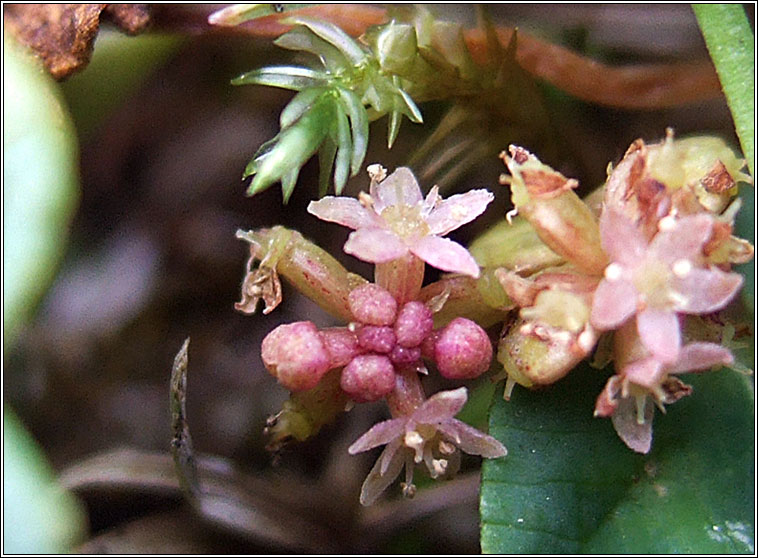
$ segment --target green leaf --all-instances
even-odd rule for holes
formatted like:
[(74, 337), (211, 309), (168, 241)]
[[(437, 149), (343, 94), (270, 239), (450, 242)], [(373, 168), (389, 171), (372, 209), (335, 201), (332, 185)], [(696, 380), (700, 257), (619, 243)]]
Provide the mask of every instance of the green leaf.
[(56, 554), (70, 551), (74, 545), (80, 542), (85, 532), (85, 518), (81, 504), (68, 492), (64, 491), (55, 479), (54, 474), (44, 455), (14, 413), (6, 406), (3, 413), (3, 504), (4, 508), (3, 523), (4, 533), (3, 554)]
[(316, 87), (317, 88), (308, 88), (301, 91), (290, 101), (280, 115), (280, 128), (284, 129), (296, 122), (301, 116), (311, 108), (328, 89)]
[(296, 25), (302, 25), (308, 28), (319, 37), (336, 47), (349, 61), (352, 65), (357, 66), (365, 62), (367, 58), (367, 54), (359, 44), (351, 37), (341, 29), (335, 25), (328, 22), (302, 17), (293, 17), (284, 21), (284, 23)]
[(3, 309), (4, 347), (11, 346), (20, 325), (30, 317), (39, 299), (52, 279), (64, 250), (68, 226), (78, 199), (78, 148), (75, 131), (69, 115), (61, 99), (59, 89), (42, 67), (38, 59), (27, 53), (6, 34), (3, 57), (3, 190), (4, 194), (3, 221)]
[(350, 66), (348, 59), (335, 47), (319, 37), (312, 31), (306, 27), (299, 26), (294, 28), (274, 41), (275, 45), (289, 50), (309, 52), (319, 57), (326, 68), (331, 72), (336, 72), (347, 70)]
[(342, 104), (350, 119), (353, 147), (351, 162), (351, 177), (358, 173), (365, 157), (368, 145), (369, 129), (368, 115), (360, 99), (355, 93), (343, 88), (338, 88)]
[(318, 152), (319, 162), (319, 197), (325, 196), (328, 190), (329, 183), (331, 176), (337, 149), (337, 144), (331, 137), (327, 136), (321, 145)]
[(267, 149), (266, 153), (257, 156), (247, 165), (244, 177), (255, 174), (246, 194), (252, 196), (268, 188), (269, 186), (287, 176), (286, 186), (294, 185), (291, 181), (292, 169), (300, 169), (317, 150), (329, 131), (336, 116), (336, 99), (331, 96), (322, 96), (319, 101), (315, 104), (292, 125), (282, 131), (272, 140), (263, 146)]
[(337, 137), (337, 144), (338, 148), (336, 153), (334, 178), (335, 192), (340, 195), (346, 184), (350, 168), (350, 160), (353, 148), (352, 144), (350, 128), (347, 116), (340, 106), (336, 109)]
[(754, 172), (755, 156), (754, 148), (755, 124), (755, 65), (754, 46), (755, 40), (746, 16), (745, 9), (742, 4), (693, 4), (692, 6), (718, 74), (734, 120), (737, 134), (740, 140), (751, 174)]
[(317, 86), (325, 83), (329, 78), (328, 74), (315, 70), (307, 68), (292, 66), (273, 66), (250, 71), (230, 81), (234, 85), (261, 85), (277, 87), (298, 91), (307, 87)]
[(750, 380), (728, 369), (682, 378), (693, 385), (695, 393), (668, 407), (667, 414), (655, 417), (653, 450), (646, 456), (635, 454), (618, 439), (610, 420), (591, 418), (595, 400), (607, 378), (584, 364), (551, 388), (535, 392), (519, 389), (507, 403), (497, 395), (490, 417), (490, 433), (507, 445), (508, 457), (483, 463), (480, 507), (482, 551), (489, 553), (642, 553), (754, 553), (753, 531), (754, 479), (754, 395)]

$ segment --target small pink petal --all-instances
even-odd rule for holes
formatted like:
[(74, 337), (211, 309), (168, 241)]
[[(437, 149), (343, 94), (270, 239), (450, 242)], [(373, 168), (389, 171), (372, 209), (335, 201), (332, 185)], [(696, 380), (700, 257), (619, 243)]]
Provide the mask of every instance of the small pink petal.
[(673, 288), (682, 295), (683, 299), (676, 307), (677, 310), (686, 313), (695, 314), (710, 313), (719, 310), (728, 304), (735, 296), (741, 287), (743, 282), (741, 274), (724, 272), (717, 268), (705, 269), (692, 269), (682, 278), (674, 277)]
[(651, 352), (653, 357), (665, 364), (674, 363), (678, 358), (681, 346), (681, 337), (679, 320), (675, 312), (648, 308), (637, 314), (637, 329), (641, 340), (646, 349)]
[(391, 232), (376, 228), (356, 230), (349, 235), (348, 239), (343, 248), (345, 252), (354, 256), (361, 260), (373, 263), (385, 263), (405, 255), (408, 251), (408, 249), (401, 239)]
[(375, 425), (365, 433), (348, 448), (348, 452), (352, 455), (363, 452), (388, 443), (402, 435), (404, 431), (406, 420), (401, 418), (384, 421)]
[(375, 185), (370, 194), (374, 202), (375, 209), (379, 212), (383, 211), (387, 207), (395, 205), (401, 205), (414, 206), (423, 200), (420, 188), (411, 170), (406, 167), (399, 167), (398, 169), (381, 182)]
[(392, 449), (389, 445), (380, 456), (366, 478), (361, 489), (360, 501), (362, 505), (367, 506), (372, 504), (396, 478), (400, 473), (405, 463), (404, 452), (395, 450), (390, 461), (385, 467), (383, 471), (381, 466), (384, 459), (385, 453), (390, 452)]
[(694, 342), (681, 347), (679, 359), (666, 371), (670, 373), (679, 373), (691, 371), (698, 371), (707, 370), (715, 366), (731, 364), (734, 360), (732, 353), (726, 348), (715, 343), (701, 342)]
[(594, 294), (590, 319), (593, 326), (600, 330), (607, 330), (614, 329), (619, 326), (635, 313), (637, 304), (638, 292), (630, 281), (621, 278), (611, 281), (605, 279), (601, 280)]
[(373, 211), (371, 211), (362, 206), (358, 200), (353, 198), (327, 196), (319, 200), (310, 202), (307, 211), (322, 220), (336, 223), (354, 229), (359, 229), (369, 227), (379, 227), (383, 226), (383, 222), (379, 216)]
[(621, 376), (617, 375), (613, 375), (607, 382), (603, 390), (597, 398), (595, 407), (594, 416), (605, 417), (611, 416), (614, 413), (618, 406), (618, 401), (617, 397), (620, 390)]
[(479, 266), (466, 248), (451, 240), (434, 236), (426, 236), (415, 242), (411, 249), (414, 254), (430, 265), (443, 271), (464, 274), (478, 279), (480, 273)]
[(497, 458), (507, 455), (507, 450), (505, 446), (493, 437), (483, 433), (476, 429), (456, 419), (452, 419), (438, 426), (438, 430), (451, 440), (452, 442), (464, 452), (471, 455), (479, 455), (486, 458)]
[(452, 418), (461, 410), (467, 399), (467, 392), (466, 388), (462, 387), (457, 389), (439, 392), (435, 394), (428, 399), (413, 413), (412, 417), (415, 422), (423, 424), (436, 424)]
[(649, 389), (652, 389), (660, 384), (666, 373), (664, 365), (655, 358), (651, 357), (647, 357), (628, 364), (624, 367), (622, 373), (625, 379), (630, 382)]
[(652, 424), (654, 409), (652, 401), (646, 397), (644, 413), (644, 422), (640, 425), (637, 420), (637, 416), (636, 401), (634, 397), (623, 398), (619, 403), (618, 407), (611, 418), (614, 427), (617, 433), (622, 440), (628, 447), (636, 452), (645, 454), (649, 452), (652, 444)]
[(444, 200), (433, 209), (426, 220), (432, 234), (443, 236), (465, 224), (470, 222), (484, 212), (487, 206), (494, 199), (494, 195), (485, 189), (469, 191), (463, 194), (458, 194)]
[(439, 189), (437, 185), (436, 185), (431, 188), (423, 202), (421, 209), (421, 217), (425, 219), (432, 211), (438, 204), (442, 199), (439, 193)]
[(599, 223), (601, 242), (604, 250), (612, 261), (616, 261), (626, 266), (635, 267), (641, 262), (647, 249), (647, 242), (641, 230), (621, 212), (607, 205), (603, 210)]
[(713, 218), (706, 214), (701, 214), (686, 216), (675, 220), (672, 228), (660, 231), (653, 238), (649, 247), (649, 254), (657, 260), (667, 263), (682, 259), (690, 260), (695, 259), (700, 255), (703, 246), (710, 236), (713, 222)]

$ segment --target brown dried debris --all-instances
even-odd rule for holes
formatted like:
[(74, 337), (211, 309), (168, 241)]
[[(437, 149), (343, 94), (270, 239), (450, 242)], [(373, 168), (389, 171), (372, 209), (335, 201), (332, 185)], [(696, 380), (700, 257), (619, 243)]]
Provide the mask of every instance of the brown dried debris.
[(147, 5), (143, 4), (7, 4), (4, 11), (4, 20), (5, 30), (11, 33), (22, 43), (29, 47), (41, 58), (51, 75), (58, 80), (62, 80), (84, 67), (89, 62), (99, 28), (101, 17), (105, 17), (126, 33), (133, 35), (145, 30), (149, 23), (149, 15)]

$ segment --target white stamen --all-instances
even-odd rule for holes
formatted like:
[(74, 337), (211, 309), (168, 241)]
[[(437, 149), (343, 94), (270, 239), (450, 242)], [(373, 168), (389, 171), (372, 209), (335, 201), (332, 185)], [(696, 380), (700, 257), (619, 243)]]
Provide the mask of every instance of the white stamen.
[(669, 215), (659, 220), (658, 227), (659, 231), (665, 232), (670, 231), (674, 229), (676, 225), (676, 220), (673, 216)]
[(604, 273), (605, 278), (610, 281), (617, 281), (622, 277), (623, 273), (623, 268), (619, 263), (613, 262), (606, 267)]
[(439, 445), (439, 452), (444, 455), (452, 455), (455, 451), (455, 446), (447, 441), (440, 440)]
[(519, 209), (515, 208), (507, 212), (505, 216), (507, 221), (511, 226), (512, 222), (512, 219), (518, 215), (518, 210)]
[(679, 278), (684, 278), (691, 273), (693, 267), (690, 261), (685, 259), (678, 259), (672, 266), (672, 270), (675, 276)]
[(415, 452), (414, 461), (419, 464), (423, 459), (424, 439), (418, 432), (412, 430), (405, 433), (404, 442), (407, 447), (412, 448)]
[(589, 353), (589, 351), (593, 348), (594, 344), (594, 336), (590, 330), (586, 329), (577, 337), (577, 342), (579, 346), (585, 353)]
[(367, 172), (371, 180), (376, 182), (380, 182), (386, 178), (387, 170), (382, 165), (377, 163), (378, 164), (372, 164), (367, 166)]
[(432, 463), (434, 471), (433, 476), (439, 476), (444, 474), (446, 470), (448, 463), (447, 459), (432, 459)]

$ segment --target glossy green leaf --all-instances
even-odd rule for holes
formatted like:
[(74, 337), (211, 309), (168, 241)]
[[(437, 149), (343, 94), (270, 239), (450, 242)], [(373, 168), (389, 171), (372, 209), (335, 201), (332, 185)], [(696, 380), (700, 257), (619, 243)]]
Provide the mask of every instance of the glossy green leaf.
[(3, 310), (4, 346), (10, 346), (20, 325), (30, 317), (38, 300), (51, 280), (64, 250), (68, 225), (78, 199), (78, 147), (74, 127), (60, 96), (59, 88), (47, 74), (37, 59), (23, 50), (6, 34), (3, 57), (3, 191), (4, 195), (3, 218)]
[(245, 22), (268, 16), (269, 16), (307, 7), (311, 4), (275, 4), (277, 3), (263, 4), (258, 3), (254, 4), (235, 4), (222, 9), (215, 12), (208, 17), (208, 21), (211, 25), (228, 26), (235, 26)]
[(321, 38), (312, 31), (306, 27), (299, 26), (294, 28), (274, 41), (274, 45), (290, 50), (309, 52), (319, 57), (326, 68), (331, 72), (336, 72), (344, 70), (350, 67), (350, 63), (343, 53), (338, 49)]
[(328, 136), (321, 145), (318, 152), (319, 162), (319, 197), (323, 197), (327, 193), (334, 163), (335, 156), (337, 151), (337, 143), (330, 137)]
[(335, 117), (335, 98), (324, 98), (315, 105), (294, 124), (280, 132), (270, 144), (274, 146), (264, 154), (256, 157), (247, 165), (244, 178), (254, 173), (254, 177), (246, 193), (251, 196), (264, 190), (287, 175), (291, 174), (293, 168), (299, 169), (318, 149), (328, 132)]
[(325, 82), (329, 76), (323, 72), (307, 68), (292, 66), (274, 66), (250, 71), (230, 81), (234, 85), (259, 85), (270, 86), (299, 91), (307, 87), (317, 86)]
[(347, 116), (340, 106), (336, 109), (337, 139), (337, 145), (338, 147), (335, 160), (335, 169), (334, 176), (335, 192), (340, 195), (346, 184), (350, 169), (350, 162), (353, 148), (350, 127)]
[(490, 417), (490, 433), (508, 446), (508, 457), (483, 463), (480, 509), (482, 551), (489, 553), (606, 553), (754, 553), (754, 451), (753, 386), (749, 379), (728, 369), (682, 377), (695, 388), (693, 394), (668, 407), (667, 414), (656, 413), (653, 448), (649, 455), (636, 455), (618, 439), (610, 420), (592, 418), (593, 404), (606, 379), (606, 375), (583, 364), (563, 380), (542, 391), (517, 390), (509, 403), (496, 396)]
[(349, 61), (352, 65), (356, 66), (367, 60), (367, 54), (356, 41), (341, 29), (335, 25), (328, 22), (302, 17), (294, 17), (285, 20), (285, 23), (305, 26), (319, 37), (337, 48)]
[(68, 492), (64, 491), (55, 478), (54, 474), (43, 453), (15, 415), (6, 407), (3, 414), (3, 554), (56, 554), (68, 551), (83, 538), (86, 521), (81, 504)]
[(351, 160), (350, 164), (352, 177), (358, 173), (365, 157), (368, 145), (369, 131), (369, 125), (367, 113), (360, 99), (355, 93), (343, 88), (338, 88), (342, 104), (350, 119), (353, 146)]
[(280, 116), (280, 128), (284, 129), (296, 122), (299, 118), (311, 108), (328, 89), (327, 88), (307, 88), (295, 95), (282, 112)]

